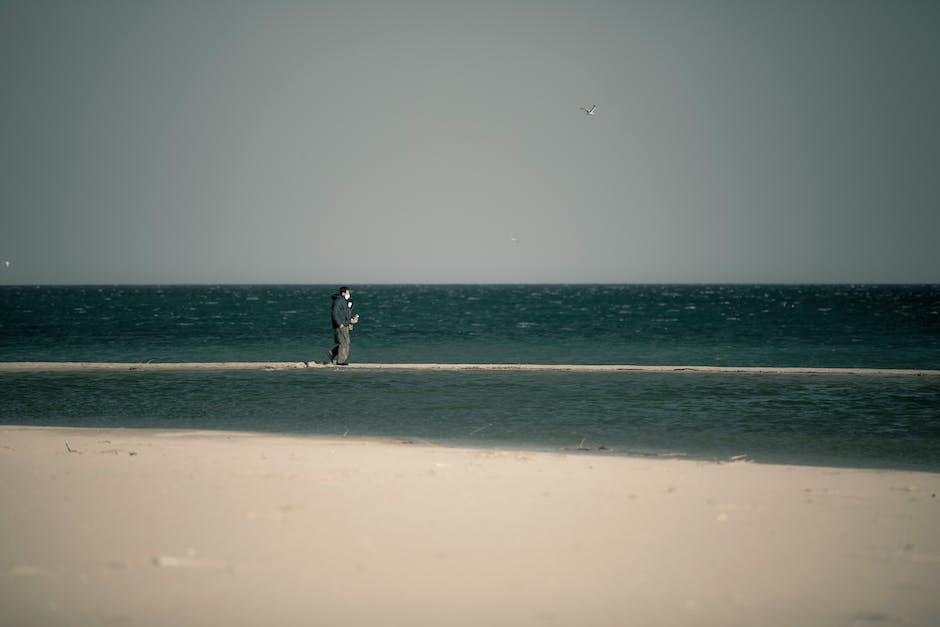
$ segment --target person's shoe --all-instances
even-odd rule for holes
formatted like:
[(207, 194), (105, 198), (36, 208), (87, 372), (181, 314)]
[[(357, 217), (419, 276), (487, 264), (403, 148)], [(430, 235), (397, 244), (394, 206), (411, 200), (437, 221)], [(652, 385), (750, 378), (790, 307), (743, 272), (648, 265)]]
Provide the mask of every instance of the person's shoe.
[(343, 366), (347, 366), (350, 364), (347, 362), (341, 362), (334, 365)]

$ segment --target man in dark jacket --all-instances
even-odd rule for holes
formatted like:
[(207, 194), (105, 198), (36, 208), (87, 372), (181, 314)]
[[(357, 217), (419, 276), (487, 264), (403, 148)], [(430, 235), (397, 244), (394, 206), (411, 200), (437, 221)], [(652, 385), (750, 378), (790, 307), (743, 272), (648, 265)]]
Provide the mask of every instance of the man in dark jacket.
[(353, 324), (358, 323), (359, 315), (351, 315), (351, 303), (350, 298), (351, 294), (349, 288), (344, 286), (340, 288), (338, 293), (332, 295), (331, 321), (334, 333), (334, 338), (336, 345), (328, 354), (329, 363), (343, 366), (348, 365), (348, 357), (350, 346), (350, 331)]

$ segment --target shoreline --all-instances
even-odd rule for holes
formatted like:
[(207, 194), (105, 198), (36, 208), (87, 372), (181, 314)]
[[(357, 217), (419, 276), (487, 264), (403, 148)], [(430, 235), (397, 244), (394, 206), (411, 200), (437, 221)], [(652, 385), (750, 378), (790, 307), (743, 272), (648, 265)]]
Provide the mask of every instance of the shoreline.
[(935, 583), (940, 573), (940, 473), (626, 457), (577, 453), (463, 449), (401, 441), (259, 434), (241, 432), (0, 426), (0, 534), (0, 622), (22, 625), (310, 625), (675, 625), (771, 625), (936, 624), (940, 619)]
[(828, 367), (745, 367), (723, 366), (667, 365), (591, 365), (569, 364), (505, 364), (431, 363), (353, 363), (346, 366), (334, 366), (309, 362), (261, 362), (15, 362), (0, 362), (0, 372), (121, 370), (126, 371), (205, 370), (263, 370), (320, 369), (454, 371), (549, 371), (572, 372), (635, 372), (722, 373), (792, 375), (922, 376), (928, 377), (940, 376), (940, 370), (934, 369), (854, 368)]
[(868, 462), (846, 459), (827, 461), (822, 460), (770, 459), (746, 452), (721, 455), (668, 449), (658, 450), (629, 449), (603, 445), (590, 445), (585, 438), (575, 445), (553, 445), (530, 442), (482, 442), (464, 438), (434, 438), (403, 435), (384, 435), (324, 433), (292, 431), (261, 430), (233, 427), (214, 428), (202, 426), (181, 427), (159, 426), (145, 426), (33, 424), (0, 422), (0, 429), (34, 429), (160, 433), (228, 435), (239, 437), (280, 437), (315, 441), (402, 446), (485, 453), (552, 455), (562, 455), (648, 461), (672, 460), (700, 464), (722, 465), (743, 463), (764, 466), (822, 469), (840, 471), (906, 472), (940, 475), (940, 465), (921, 462)]

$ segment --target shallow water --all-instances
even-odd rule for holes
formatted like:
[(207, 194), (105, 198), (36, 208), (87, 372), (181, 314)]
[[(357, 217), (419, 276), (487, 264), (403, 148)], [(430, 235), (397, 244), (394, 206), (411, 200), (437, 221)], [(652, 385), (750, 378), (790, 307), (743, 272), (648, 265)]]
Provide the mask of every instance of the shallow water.
[(639, 455), (677, 453), (701, 459), (726, 459), (743, 454), (755, 461), (940, 470), (940, 381), (935, 377), (893, 377), (676, 373), (461, 372), (376, 371), (317, 369), (267, 371), (10, 373), (0, 378), (0, 422), (41, 425), (222, 429), (301, 434), (398, 437), (465, 446), (587, 450)]

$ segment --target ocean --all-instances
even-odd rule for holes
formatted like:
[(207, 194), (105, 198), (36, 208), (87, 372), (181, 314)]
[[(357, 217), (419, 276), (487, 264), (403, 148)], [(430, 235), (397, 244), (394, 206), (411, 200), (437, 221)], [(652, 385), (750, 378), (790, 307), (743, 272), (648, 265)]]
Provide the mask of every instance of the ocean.
[[(267, 371), (36, 371), (0, 373), (0, 424), (230, 430), (354, 437), (385, 437), (459, 446), (720, 460), (743, 458), (759, 462), (940, 471), (940, 376), (667, 372), (440, 371), (310, 368)], [(352, 334), (352, 363), (603, 364), (940, 370), (940, 285), (352, 285), (353, 311), (362, 317)], [(150, 286), (0, 287), (0, 361), (191, 362), (323, 360), (332, 343), (328, 309), (336, 286), (308, 285)]]

